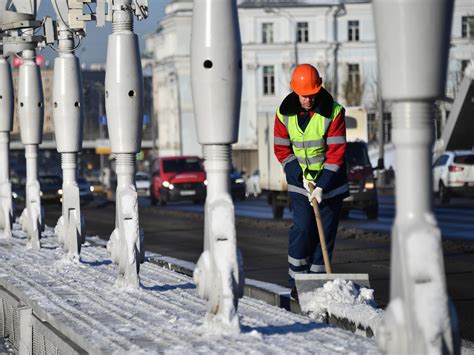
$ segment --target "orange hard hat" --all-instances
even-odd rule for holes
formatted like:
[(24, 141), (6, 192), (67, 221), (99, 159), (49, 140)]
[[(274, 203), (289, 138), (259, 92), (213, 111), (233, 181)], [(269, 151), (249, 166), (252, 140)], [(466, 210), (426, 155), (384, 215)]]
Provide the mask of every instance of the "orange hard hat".
[(309, 64), (302, 64), (297, 66), (293, 72), (291, 80), (290, 85), (292, 89), (297, 95), (302, 96), (309, 96), (318, 93), (320, 89), (322, 84), (322, 80), (317, 69), (313, 66)]

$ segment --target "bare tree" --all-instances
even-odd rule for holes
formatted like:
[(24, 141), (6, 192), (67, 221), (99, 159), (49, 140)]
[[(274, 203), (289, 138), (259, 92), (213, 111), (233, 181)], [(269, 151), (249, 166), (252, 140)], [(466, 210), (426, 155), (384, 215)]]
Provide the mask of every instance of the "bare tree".
[(352, 80), (348, 79), (342, 84), (342, 89), (345, 100), (348, 106), (357, 106), (361, 104), (364, 91), (364, 83), (359, 80)]

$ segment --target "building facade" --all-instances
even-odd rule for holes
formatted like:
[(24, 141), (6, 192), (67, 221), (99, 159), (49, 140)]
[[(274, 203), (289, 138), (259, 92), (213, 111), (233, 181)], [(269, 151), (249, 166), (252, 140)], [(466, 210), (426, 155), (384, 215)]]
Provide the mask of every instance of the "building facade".
[[(102, 67), (96, 66), (97, 70), (81, 70), (83, 95), (84, 118), (83, 127), (83, 141), (94, 141), (98, 139), (108, 139), (107, 122), (105, 108), (105, 72)], [(44, 67), (40, 69), (42, 82), (44, 102), (44, 112), (43, 141), (54, 142), (55, 138), (54, 121), (52, 111), (53, 79), (54, 75), (54, 68)], [(144, 122), (142, 136), (143, 140), (151, 140), (153, 136), (151, 115), (153, 103), (152, 86), (152, 79), (151, 75), (144, 75)], [(21, 141), (21, 130), (19, 122), (18, 113), (17, 93), (18, 69), (14, 68), (12, 72), (13, 82), (14, 86), (15, 104), (13, 129), (11, 133), (12, 141)]]
[[(366, 0), (348, 0), (344, 1), (318, 0), (285, 1), (277, 0), (254, 1), (239, 0), (238, 4), (242, 45), (243, 81), (239, 133), (239, 141), (233, 146), (235, 164), (241, 169), (250, 172), (257, 166), (257, 121), (266, 116), (274, 116), (277, 106), (290, 91), (289, 82), (292, 71), (296, 64), (311, 63), (318, 68), (324, 80), (324, 85), (341, 104), (348, 106), (364, 106), (369, 114), (369, 140), (376, 137), (377, 126), (378, 84), (376, 46), (371, 2)], [(148, 38), (147, 45), (154, 51), (153, 78), (154, 113), (158, 123), (158, 147), (160, 155), (203, 154), (196, 138), (191, 89), (190, 66), (190, 55), (192, 11), (192, 0), (174, 0), (169, 4), (156, 34)], [(472, 75), (474, 58), (474, 3), (468, 0), (458, 0), (455, 4), (452, 29), (452, 38), (446, 96), (453, 98), (463, 75)], [(444, 124), (450, 104), (442, 101), (438, 104), (442, 113), (438, 119), (438, 128)], [(386, 140), (390, 140), (390, 106), (387, 102), (385, 109)], [(429, 60), (429, 52), (425, 59)]]
[[(49, 68), (41, 68), (41, 77), (43, 90), (44, 106), (43, 139), (54, 139), (54, 122), (52, 112), (53, 79), (53, 70)], [(19, 69), (14, 67), (12, 71), (12, 76), (14, 88), (14, 97), (15, 101), (14, 108), (14, 113), (13, 128), (11, 134), (12, 140), (21, 140), (21, 131), (18, 113), (18, 97), (17, 93)]]

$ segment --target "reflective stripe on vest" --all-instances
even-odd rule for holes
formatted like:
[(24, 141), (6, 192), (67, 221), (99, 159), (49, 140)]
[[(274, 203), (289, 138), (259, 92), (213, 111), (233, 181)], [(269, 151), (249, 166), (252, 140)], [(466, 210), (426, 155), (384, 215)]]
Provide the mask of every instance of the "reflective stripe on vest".
[(316, 180), (323, 168), (323, 164), (325, 159), (325, 154), (327, 150), (327, 144), (343, 143), (346, 139), (342, 137), (329, 138), (327, 143), (324, 138), (331, 123), (339, 114), (342, 110), (342, 106), (336, 102), (333, 102), (333, 106), (331, 118), (327, 118), (315, 112), (309, 121), (304, 133), (300, 128), (298, 124), (298, 116), (294, 115), (286, 116), (282, 115), (278, 108), (277, 116), (282, 123), (286, 126), (292, 146), (294, 155), (298, 160), (303, 172), (304, 176), (307, 180)]

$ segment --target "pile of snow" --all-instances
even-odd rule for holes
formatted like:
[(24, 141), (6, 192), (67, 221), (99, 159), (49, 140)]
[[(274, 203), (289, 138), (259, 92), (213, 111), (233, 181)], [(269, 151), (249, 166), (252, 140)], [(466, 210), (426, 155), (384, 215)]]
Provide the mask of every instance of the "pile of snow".
[(322, 287), (310, 292), (303, 293), (299, 295), (300, 303), (303, 312), (307, 313), (309, 317), (318, 321), (323, 321), (327, 314), (340, 318), (345, 318), (365, 328), (371, 328), (374, 334), (383, 317), (383, 310), (377, 309), (373, 294), (375, 290), (362, 287), (363, 288), (356, 287), (352, 281), (348, 281), (341, 279), (336, 279), (333, 281), (329, 281)]

